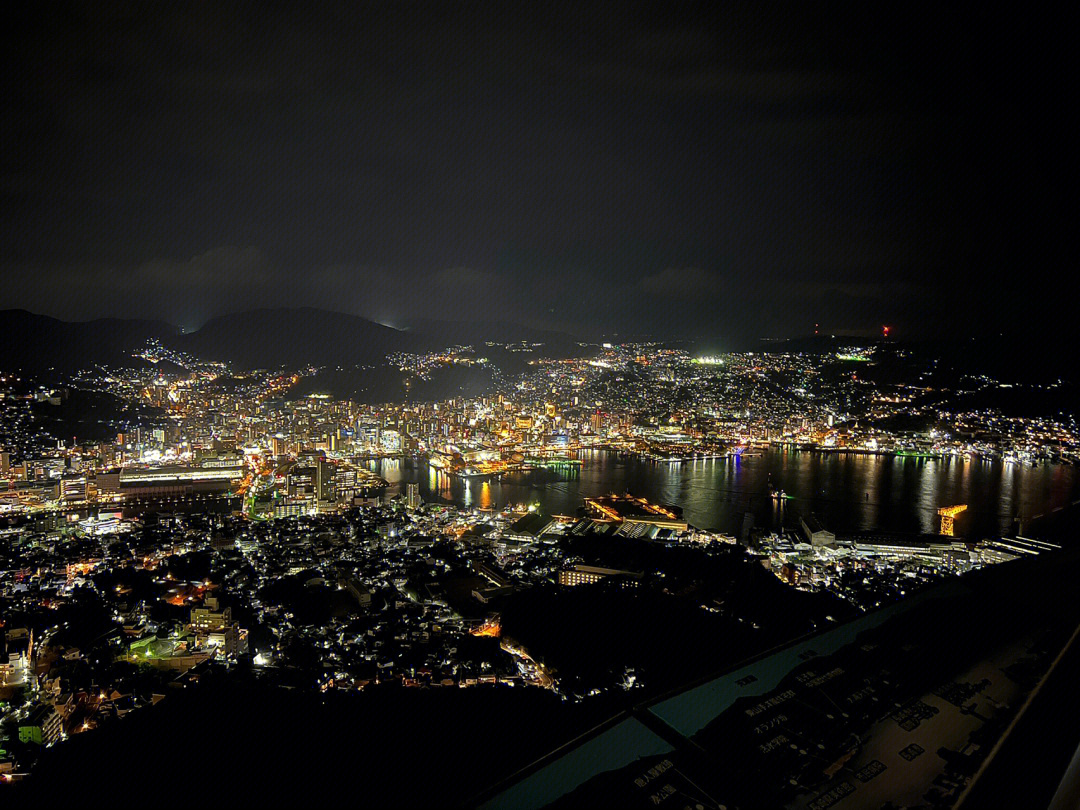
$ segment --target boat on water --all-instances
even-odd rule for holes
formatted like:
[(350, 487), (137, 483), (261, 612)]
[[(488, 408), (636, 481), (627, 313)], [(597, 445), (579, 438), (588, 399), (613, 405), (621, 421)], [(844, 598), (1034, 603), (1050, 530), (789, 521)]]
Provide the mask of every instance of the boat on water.
[(547, 468), (580, 467), (582, 463), (581, 459), (572, 458), (566, 455), (551, 455), (549, 456), (527, 456), (523, 457), (522, 462), (523, 468)]
[(480, 479), (491, 478), (493, 474), (492, 472), (483, 471), (472, 467), (467, 467), (461, 469), (452, 471), (451, 474), (461, 478), (470, 479)]
[(771, 473), (769, 476), (769, 489), (771, 500), (778, 502), (782, 502), (788, 498), (783, 489), (779, 489), (774, 486), (771, 480)]
[(428, 459), (428, 465), (433, 468), (440, 470), (447, 470), (451, 467), (452, 459), (451, 457), (445, 454), (432, 452)]

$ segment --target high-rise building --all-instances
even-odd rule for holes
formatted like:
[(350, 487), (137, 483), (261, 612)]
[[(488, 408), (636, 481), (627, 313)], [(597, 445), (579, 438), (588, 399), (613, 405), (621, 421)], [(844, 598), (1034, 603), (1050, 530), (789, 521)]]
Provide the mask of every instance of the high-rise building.
[(316, 484), (316, 496), (319, 501), (324, 502), (335, 502), (337, 498), (337, 490), (335, 478), (336, 468), (337, 466), (321, 458), (316, 465), (315, 486)]

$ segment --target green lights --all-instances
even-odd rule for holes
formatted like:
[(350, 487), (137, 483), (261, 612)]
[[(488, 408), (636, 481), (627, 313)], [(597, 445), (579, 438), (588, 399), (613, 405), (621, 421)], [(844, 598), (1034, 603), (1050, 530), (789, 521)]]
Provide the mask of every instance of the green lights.
[(869, 356), (858, 354), (841, 354), (837, 353), (836, 358), (841, 361), (852, 362), (867, 362), (871, 360)]

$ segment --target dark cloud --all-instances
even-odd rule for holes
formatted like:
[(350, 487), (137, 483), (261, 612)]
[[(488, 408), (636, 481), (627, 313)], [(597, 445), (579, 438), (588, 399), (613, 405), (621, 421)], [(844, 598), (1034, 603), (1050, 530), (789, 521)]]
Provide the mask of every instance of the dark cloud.
[(641, 290), (650, 295), (669, 300), (680, 300), (691, 299), (703, 296), (711, 298), (723, 288), (723, 280), (720, 274), (695, 267), (688, 268), (667, 268), (655, 274), (644, 277), (639, 284)]
[(1051, 220), (1035, 214), (1049, 170), (1037, 147), (1056, 110), (1041, 103), (1042, 64), (1024, 63), (1039, 51), (1010, 20), (969, 19), (947, 8), (926, 21), (862, 5), (698, 4), (528, 8), (336, 3), (286, 10), (259, 4), (129, 4), (25, 6), (8, 24), (0, 160), (0, 240), (6, 304), (62, 316), (149, 315), (188, 324), (244, 306), (301, 304), (348, 310), (404, 325), (411, 319), (498, 316), (586, 333), (674, 331), (723, 337), (806, 333), (815, 321), (874, 331), (884, 321), (914, 329), (968, 329), (956, 305), (987, 319), (1029, 315), (1050, 306), (1031, 285), (1032, 246), (1048, 244)]

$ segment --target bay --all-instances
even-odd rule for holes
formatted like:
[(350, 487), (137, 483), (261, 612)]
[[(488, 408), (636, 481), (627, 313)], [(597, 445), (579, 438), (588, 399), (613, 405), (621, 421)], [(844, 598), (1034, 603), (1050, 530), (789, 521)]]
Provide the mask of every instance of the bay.
[[(957, 534), (973, 540), (1015, 535), (1022, 524), (1026, 536), (1060, 535), (1063, 527), (1059, 518), (1080, 496), (1080, 477), (1075, 466), (1045, 462), (1034, 466), (984, 458), (919, 458), (820, 452), (774, 448), (738, 458), (707, 459), (670, 464), (604, 450), (580, 451), (581, 469), (558, 475), (544, 470), (493, 479), (462, 479), (428, 466), (425, 462), (388, 459), (371, 462), (371, 467), (402, 492), (406, 483), (418, 483), (423, 500), (485, 509), (532, 503), (552, 514), (575, 514), (584, 497), (626, 492), (683, 508), (685, 518), (696, 527), (739, 535), (746, 512), (752, 512), (756, 526), (774, 529), (796, 528), (800, 516), (814, 514), (835, 533), (879, 531), (934, 533), (939, 530), (938, 508), (965, 503), (969, 509), (956, 521)], [(788, 497), (782, 503), (770, 497), (771, 488), (782, 489)]]

